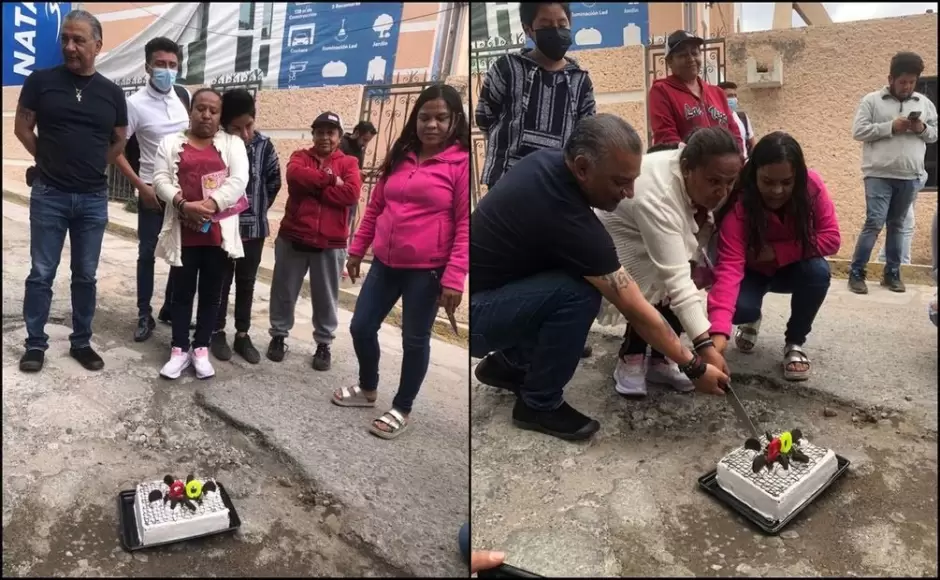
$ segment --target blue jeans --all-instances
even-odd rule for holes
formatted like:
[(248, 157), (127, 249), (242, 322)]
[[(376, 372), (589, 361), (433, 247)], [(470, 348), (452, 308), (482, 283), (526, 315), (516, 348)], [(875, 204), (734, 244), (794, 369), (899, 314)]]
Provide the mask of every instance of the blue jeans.
[[(155, 264), (155, 252), (158, 236), (162, 228), (164, 216), (163, 210), (157, 211), (146, 208), (141, 205), (138, 209), (138, 233), (137, 288), (137, 299), (138, 317), (150, 316), (152, 312), (151, 302), (154, 290)], [(169, 314), (172, 301), (174, 270), (172, 267), (168, 276), (164, 300), (164, 306), (159, 310), (163, 314)]]
[(71, 279), (72, 332), (69, 338), (72, 348), (89, 347), (92, 334), (92, 324), (96, 307), (96, 272), (100, 256), (103, 237), (108, 219), (108, 199), (106, 190), (92, 193), (75, 193), (63, 192), (46, 185), (37, 179), (32, 186), (30, 201), (30, 247), (31, 269), (26, 280), (23, 313), (27, 331), (26, 349), (45, 351), (48, 347), (48, 335), (43, 331), (49, 316), (53, 293), (52, 289), (64, 246), (65, 237), (68, 232), (71, 245), (70, 265)]
[(918, 179), (906, 180), (875, 178), (864, 178), (866, 198), (866, 220), (858, 237), (851, 267), (852, 274), (860, 277), (870, 259), (875, 241), (883, 228), (887, 225), (885, 245), (886, 257), (885, 274), (898, 274), (901, 261), (902, 231), (905, 217), (911, 206), (917, 193)]
[(560, 271), (550, 271), (512, 282), (500, 288), (474, 293), (470, 298), (471, 333), (470, 348), (472, 356), (480, 358), (498, 350), (508, 363), (527, 372), (519, 394), (526, 405), (534, 410), (555, 410), (563, 403), (563, 390), (577, 369), (591, 325), (598, 313), (601, 302), (601, 293), (586, 281)]
[[(901, 264), (911, 264), (911, 252), (913, 237), (915, 229), (914, 205), (912, 204), (904, 219), (900, 234), (902, 238), (901, 257)], [(886, 262), (886, 245), (882, 243), (878, 256), (877, 261), (882, 262)]]
[(404, 413), (410, 413), (415, 399), (426, 375), (429, 363), (431, 330), (438, 310), (437, 302), (441, 292), (440, 276), (443, 269), (401, 269), (388, 267), (374, 258), (359, 294), (350, 327), (354, 347), (359, 365), (359, 387), (365, 391), (374, 391), (378, 388), (380, 351), (378, 333), (382, 323), (398, 300), (402, 299), (402, 342), (403, 358), (398, 391), (393, 401), (393, 407)]
[(732, 324), (738, 325), (756, 322), (760, 318), (763, 298), (767, 292), (791, 294), (791, 315), (786, 327), (785, 340), (787, 344), (804, 345), (815, 318), (828, 292), (831, 276), (829, 262), (823, 258), (816, 257), (785, 266), (769, 276), (747, 269), (741, 284)]

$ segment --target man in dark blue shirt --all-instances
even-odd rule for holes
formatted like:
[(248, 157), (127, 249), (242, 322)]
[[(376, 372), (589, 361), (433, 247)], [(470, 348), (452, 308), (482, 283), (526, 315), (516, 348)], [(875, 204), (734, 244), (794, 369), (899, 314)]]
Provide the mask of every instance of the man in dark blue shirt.
[(613, 304), (652, 346), (676, 362), (701, 391), (719, 394), (728, 377), (682, 346), (675, 334), (620, 265), (613, 242), (592, 208), (611, 211), (624, 199), (632, 197), (634, 182), (640, 173), (642, 142), (634, 129), (619, 117), (603, 114), (580, 120), (563, 150), (549, 149), (533, 152), (522, 159), (485, 195), (471, 217), (471, 294), (470, 298), (471, 356), (484, 357), (474, 373), (482, 383), (514, 391), (519, 396), (513, 411), (514, 425), (570, 440), (590, 438), (599, 428), (599, 423), (572, 408), (563, 400), (563, 389), (575, 373), (592, 322), (598, 314), (602, 295)]
[(36, 71), (27, 78), (21, 90), (15, 118), (15, 135), (36, 161), (36, 174), (30, 196), (31, 270), (26, 282), (23, 311), (27, 330), (26, 351), (20, 361), (20, 370), (34, 373), (42, 369), (49, 336), (43, 331), (50, 312), (53, 285), (67, 233), (71, 242), (71, 283), (72, 327), (70, 355), (88, 370), (101, 370), (105, 363), (91, 346), (92, 323), (96, 306), (96, 272), (107, 220), (108, 191), (106, 168), (124, 148), (127, 122), (126, 102), (122, 89), (95, 70), (95, 60), (102, 47), (102, 28), (98, 19), (84, 10), (73, 10), (64, 19), (60, 34), (65, 65)]

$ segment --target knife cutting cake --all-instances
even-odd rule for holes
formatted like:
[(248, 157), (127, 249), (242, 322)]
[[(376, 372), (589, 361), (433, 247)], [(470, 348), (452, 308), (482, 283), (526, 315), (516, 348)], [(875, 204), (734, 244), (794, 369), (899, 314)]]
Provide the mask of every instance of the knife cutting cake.
[(150, 545), (179, 540), (224, 530), (230, 526), (229, 509), (224, 505), (218, 485), (213, 479), (200, 480), (189, 474), (185, 482), (168, 475), (161, 481), (142, 483), (137, 486), (134, 506), (138, 534), (142, 545)]
[(720, 487), (769, 520), (780, 521), (787, 517), (829, 481), (838, 470), (838, 463), (834, 451), (811, 444), (798, 429), (780, 433), (774, 438), (769, 432), (761, 439), (749, 438), (743, 447), (734, 450), (719, 461), (717, 469), (717, 482)]

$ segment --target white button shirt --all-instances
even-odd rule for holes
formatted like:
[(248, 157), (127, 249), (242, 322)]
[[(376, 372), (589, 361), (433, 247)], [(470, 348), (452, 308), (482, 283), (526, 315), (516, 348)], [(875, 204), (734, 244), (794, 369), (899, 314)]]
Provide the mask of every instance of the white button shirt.
[(136, 134), (140, 152), (140, 162), (139, 177), (146, 183), (152, 183), (155, 156), (158, 146), (165, 136), (185, 130), (189, 124), (189, 113), (173, 88), (166, 94), (161, 93), (152, 87), (149, 83), (127, 98), (128, 121), (127, 130), (127, 139)]

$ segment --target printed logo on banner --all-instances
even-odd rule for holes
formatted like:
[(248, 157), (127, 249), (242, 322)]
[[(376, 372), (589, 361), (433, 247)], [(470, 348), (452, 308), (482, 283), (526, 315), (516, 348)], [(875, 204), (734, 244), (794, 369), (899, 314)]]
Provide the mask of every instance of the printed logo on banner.
[(3, 2), (3, 86), (21, 86), (27, 77), (36, 70), (53, 67), (62, 64), (63, 60), (59, 38), (64, 17), (71, 9), (72, 3), (31, 3)]
[(281, 60), (279, 88), (285, 89), (352, 84), (381, 83), (392, 74), (402, 11), (402, 3), (334, 3), (308, 2), (287, 4)]

